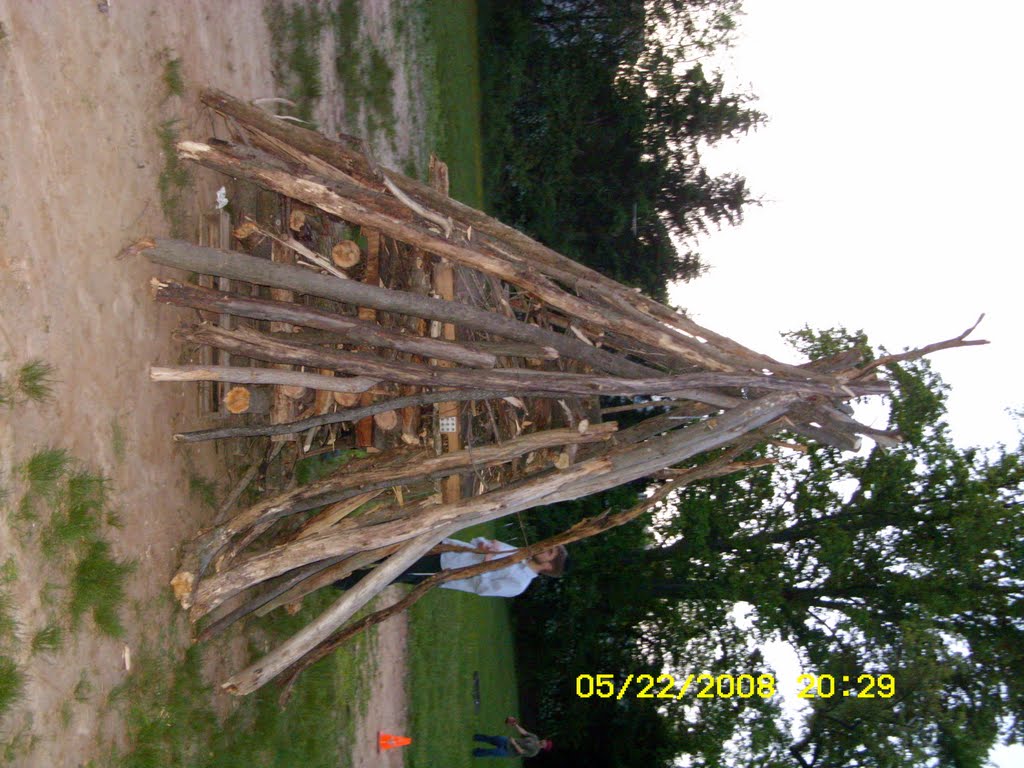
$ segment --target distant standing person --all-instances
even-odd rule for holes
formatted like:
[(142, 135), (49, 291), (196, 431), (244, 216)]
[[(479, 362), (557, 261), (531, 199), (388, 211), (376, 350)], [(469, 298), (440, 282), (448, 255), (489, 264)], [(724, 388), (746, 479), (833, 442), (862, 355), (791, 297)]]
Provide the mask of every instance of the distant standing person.
[(536, 756), (542, 751), (550, 751), (553, 747), (553, 742), (549, 739), (540, 739), (534, 734), (527, 731), (520, 725), (515, 717), (510, 716), (505, 720), (506, 724), (512, 726), (521, 735), (517, 737), (491, 736), (477, 733), (473, 737), (475, 741), (487, 743), (492, 745), (493, 749), (475, 748), (472, 753), (474, 757), (520, 757), (527, 758)]
[[(441, 587), (492, 597), (513, 597), (523, 593), (537, 575), (560, 577), (565, 573), (568, 562), (568, 554), (564, 545), (540, 552), (532, 557), (497, 570), (471, 577), (444, 582)], [(499, 541), (478, 537), (467, 543), (454, 539), (445, 539), (442, 543), (485, 551), (456, 551), (424, 556), (394, 580), (399, 583), (418, 584), (442, 570), (449, 570), (478, 564), (515, 553), (517, 548)], [(365, 573), (358, 571), (334, 583), (337, 588), (348, 589), (355, 585)]]

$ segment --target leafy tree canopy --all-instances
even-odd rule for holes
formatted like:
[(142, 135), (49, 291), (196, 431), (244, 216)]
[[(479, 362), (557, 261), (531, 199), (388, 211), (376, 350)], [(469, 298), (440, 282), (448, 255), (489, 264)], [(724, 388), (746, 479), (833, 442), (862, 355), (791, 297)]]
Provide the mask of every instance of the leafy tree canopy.
[[(772, 448), (780, 463), (736, 477), (721, 478), (686, 488), (675, 502), (619, 538), (579, 544), (584, 563), (570, 577), (528, 596), (523, 611), (550, 610), (541, 640), (566, 634), (573, 645), (557, 661), (558, 680), (549, 680), (541, 699), (564, 702), (554, 720), (596, 739), (586, 725), (587, 709), (573, 700), (574, 674), (607, 671), (620, 676), (643, 669), (731, 673), (766, 671), (755, 648), (766, 639), (785, 639), (797, 648), (805, 671), (855, 682), (861, 674), (891, 674), (895, 696), (815, 698), (794, 743), (773, 701), (713, 700), (678, 702), (662, 709), (664, 749), (690, 755), (693, 765), (856, 766), (982, 765), (996, 739), (1024, 741), (1024, 467), (1022, 447), (981, 450), (955, 446), (945, 420), (946, 386), (925, 360), (887, 368), (895, 387), (888, 421), (905, 436), (900, 447), (856, 456), (814, 444), (799, 453)], [(790, 338), (813, 358), (857, 343), (874, 359), (863, 333), (801, 330)], [(737, 602), (751, 605), (752, 627), (742, 630), (729, 616)], [(597, 764), (630, 765), (629, 758), (611, 762), (596, 753)]]

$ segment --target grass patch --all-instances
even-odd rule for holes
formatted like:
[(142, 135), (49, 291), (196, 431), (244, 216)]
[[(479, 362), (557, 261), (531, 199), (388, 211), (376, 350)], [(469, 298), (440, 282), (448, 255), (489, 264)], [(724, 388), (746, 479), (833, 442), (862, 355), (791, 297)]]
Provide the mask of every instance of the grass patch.
[(54, 653), (59, 651), (63, 647), (64, 637), (62, 628), (56, 624), (50, 624), (36, 632), (32, 639), (31, 643), (32, 653)]
[(124, 580), (135, 569), (135, 564), (128, 561), (118, 561), (111, 556), (109, 543), (100, 540), (92, 542), (84, 557), (76, 564), (71, 583), (71, 594), (69, 605), (73, 627), (77, 627), (86, 612), (91, 612), (98, 629), (107, 635), (118, 638), (123, 636), (124, 630), (119, 614), (120, 606), (124, 599)]
[(13, 705), (19, 701), (23, 693), (25, 680), (24, 673), (13, 659), (7, 656), (0, 656), (0, 716), (7, 712)]
[(433, 51), (435, 87), (428, 89), (432, 97), (428, 106), (428, 134), (436, 144), (439, 157), (449, 165), (451, 196), (475, 207), (483, 207), (480, 72), (477, 35), (477, 5), (456, 0), (435, 0), (427, 4), (427, 35)]
[(7, 559), (0, 567), (0, 584), (7, 585), (16, 581), (18, 577), (18, 568), (17, 563), (13, 555), (7, 557)]
[(57, 448), (46, 448), (36, 452), (22, 465), (21, 470), (23, 476), (28, 485), (28, 495), (45, 499), (52, 502), (57, 498), (60, 482), (65, 476), (71, 466), (72, 460), (70, 455), (65, 449)]
[(34, 359), (22, 365), (17, 374), (17, 387), (21, 394), (29, 400), (41, 403), (52, 400), (52, 387), (54, 380), (54, 367), (39, 359)]
[(271, 0), (264, 5), (264, 18), (270, 32), (272, 72), (275, 82), (296, 105), (291, 111), (292, 115), (312, 123), (314, 109), (323, 92), (319, 55), (320, 35), (327, 22), (327, 18), (317, 4), (292, 4), (279, 0)]
[(63, 631), (59, 625), (53, 624), (48, 625), (32, 636), (32, 653), (55, 653), (63, 647)]
[(164, 160), (164, 165), (159, 175), (157, 184), (163, 212), (170, 224), (172, 236), (180, 236), (184, 233), (185, 227), (184, 205), (186, 193), (192, 185), (192, 176), (188, 168), (177, 155), (176, 146), (179, 139), (179, 119), (168, 119), (160, 123), (157, 130), (158, 141)]
[(43, 536), (42, 544), (44, 553), (52, 557), (68, 549), (80, 549), (98, 539), (108, 498), (109, 482), (107, 478), (82, 469), (77, 469), (70, 474), (63, 489), (61, 503), (51, 516), (50, 522)]
[(116, 463), (119, 464), (123, 463), (126, 457), (126, 450), (127, 440), (123, 429), (118, 419), (114, 417), (110, 420), (111, 440), (111, 448)]
[[(409, 651), (409, 681), (411, 730), (416, 736), (408, 752), (407, 766), (418, 768), (442, 763), (453, 768), (470, 768), (474, 765), (472, 736), (475, 732), (505, 734), (504, 718), (518, 710), (513, 638), (507, 602), (439, 588), (413, 606)], [(473, 672), (480, 675), (481, 706), (477, 713), (473, 700)], [(444, 718), (437, 718), (437, 712), (444, 712)]]
[[(277, 704), (278, 689), (272, 685), (239, 700), (237, 708), (220, 723), (209, 704), (211, 692), (201, 675), (202, 655), (210, 645), (192, 645), (179, 663), (169, 663), (174, 651), (152, 647), (141, 650), (128, 681), (111, 695), (113, 704), (125, 714), (131, 753), (111, 756), (104, 764), (116, 768), (141, 768), (186, 765), (192, 768), (250, 768), (254, 766), (301, 766), (308, 768), (347, 765), (355, 715), (371, 693), (360, 672), (370, 659), (366, 644), (357, 649), (350, 645), (305, 672), (297, 683), (290, 704), (282, 711)], [(335, 595), (307, 597), (305, 609), (294, 617), (281, 612), (260, 622), (261, 647), (278, 643), (322, 611)]]
[(218, 508), (217, 495), (217, 487), (215, 482), (211, 480), (192, 473), (189, 478), (189, 494), (191, 498), (199, 502), (209, 509), (214, 510)]
[(181, 59), (177, 57), (170, 57), (170, 51), (164, 48), (163, 55), (165, 60), (162, 78), (166, 89), (166, 97), (176, 96), (180, 97), (184, 96), (185, 88)]
[(13, 601), (9, 593), (5, 591), (0, 591), (0, 641), (15, 640), (18, 628), (18, 623), (15, 616)]

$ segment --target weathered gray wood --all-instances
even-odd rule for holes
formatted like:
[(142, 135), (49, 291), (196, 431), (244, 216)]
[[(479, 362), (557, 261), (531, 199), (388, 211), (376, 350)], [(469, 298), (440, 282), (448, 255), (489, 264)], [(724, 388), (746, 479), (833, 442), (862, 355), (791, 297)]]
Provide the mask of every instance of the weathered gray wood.
[(447, 322), (517, 341), (555, 349), (563, 356), (579, 360), (597, 369), (624, 376), (649, 375), (652, 370), (589, 345), (573, 337), (555, 333), (490, 312), (462, 304), (325, 276), (294, 266), (274, 263), (244, 254), (199, 246), (180, 240), (158, 239), (139, 247), (140, 251), (153, 262), (195, 273), (221, 275), (264, 285), (281, 287), (353, 305)]
[(748, 402), (718, 418), (714, 425), (702, 423), (664, 434), (639, 444), (626, 446), (560, 471), (546, 473), (524, 482), (452, 504), (430, 505), (412, 505), (404, 519), (374, 525), (371, 530), (329, 531), (252, 556), (232, 568), (204, 579), (198, 586), (191, 615), (196, 619), (241, 590), (285, 572), (319, 560), (401, 542), (430, 529), (439, 530), (452, 524), (460, 528), (495, 519), (535, 506), (570, 500), (641, 478), (660, 469), (733, 442), (780, 417), (800, 400), (796, 394), (783, 393)]
[[(400, 383), (437, 387), (473, 388), (481, 387), (505, 392), (510, 395), (539, 392), (560, 392), (566, 395), (685, 395), (690, 399), (704, 401), (704, 391), (719, 388), (751, 388), (768, 391), (788, 391), (830, 397), (843, 397), (887, 393), (889, 388), (886, 382), (868, 382), (846, 385), (753, 374), (708, 372), (639, 378), (630, 378), (521, 369), (470, 370), (458, 368), (441, 368), (384, 359), (370, 355), (318, 348), (297, 347), (243, 326), (230, 332), (207, 324), (188, 328), (178, 332), (182, 338), (262, 360), (331, 369), (350, 374), (360, 374)], [(713, 405), (722, 401), (721, 394), (713, 391), (707, 395)]]
[(583, 431), (576, 429), (558, 429), (526, 434), (501, 444), (481, 446), (435, 456), (424, 452), (398, 451), (386, 461), (366, 461), (308, 485), (288, 490), (260, 501), (239, 513), (225, 523), (202, 533), (188, 545), (182, 568), (196, 576), (201, 576), (206, 567), (233, 538), (254, 528), (295, 513), (373, 490), (476, 471), (512, 460), (531, 452), (554, 447), (592, 443), (608, 440), (616, 430), (615, 422), (591, 425)]
[[(493, 368), (497, 358), (491, 353), (469, 348), (454, 342), (408, 335), (387, 330), (377, 324), (288, 302), (259, 299), (175, 282), (152, 279), (153, 298), (161, 302), (262, 320), (279, 321), (331, 332), (342, 342), (391, 349), (449, 360), (468, 367)], [(277, 336), (282, 340), (288, 337)]]

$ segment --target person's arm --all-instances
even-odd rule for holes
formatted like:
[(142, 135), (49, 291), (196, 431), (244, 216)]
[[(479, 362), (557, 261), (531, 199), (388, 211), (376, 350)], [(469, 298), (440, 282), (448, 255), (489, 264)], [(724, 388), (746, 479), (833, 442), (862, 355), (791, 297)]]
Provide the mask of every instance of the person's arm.
[(526, 751), (522, 748), (521, 748), (515, 738), (511, 738), (507, 741), (519, 755), (523, 755)]
[(484, 557), (484, 562), (494, 560), (494, 555), (511, 553), (516, 551), (516, 548), (506, 544), (497, 540), (492, 539), (490, 540), (483, 540), (482, 548), (486, 549), (487, 553)]
[(535, 734), (530, 733), (522, 727), (519, 722), (515, 717), (510, 717), (506, 719), (506, 723), (512, 726), (518, 731), (520, 735), (527, 736), (533, 736), (536, 738)]

